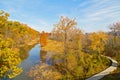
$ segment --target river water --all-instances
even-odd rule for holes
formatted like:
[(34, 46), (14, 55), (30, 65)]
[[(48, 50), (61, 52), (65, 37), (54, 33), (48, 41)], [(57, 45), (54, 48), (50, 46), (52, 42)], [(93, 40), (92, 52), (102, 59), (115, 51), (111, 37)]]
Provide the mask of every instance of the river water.
[(33, 46), (25, 47), (21, 48), (21, 52), (19, 53), (21, 53), (21, 57), (22, 61), (20, 65), (22, 67), (23, 71), (21, 74), (12, 79), (13, 80), (34, 80), (27, 75), (27, 74), (31, 68), (35, 66), (36, 64), (40, 64), (42, 62), (48, 63), (46, 62), (47, 58), (46, 60), (46, 54), (47, 52), (46, 51), (42, 51), (40, 48), (40, 44), (37, 44)]
[(48, 57), (49, 52), (48, 52), (41, 50), (40, 45), (41, 44), (34, 44), (36, 45), (32, 45), (21, 47), (20, 50), (20, 55), (21, 61), (20, 65), (17, 65), (21, 67), (23, 71), (22, 72), (22, 73), (17, 76), (16, 77), (11, 79), (7, 78), (0, 78), (0, 80), (34, 80), (32, 78), (28, 76), (28, 73), (30, 69), (36, 65), (41, 63), (45, 63), (49, 65), (51, 65), (50, 57)]

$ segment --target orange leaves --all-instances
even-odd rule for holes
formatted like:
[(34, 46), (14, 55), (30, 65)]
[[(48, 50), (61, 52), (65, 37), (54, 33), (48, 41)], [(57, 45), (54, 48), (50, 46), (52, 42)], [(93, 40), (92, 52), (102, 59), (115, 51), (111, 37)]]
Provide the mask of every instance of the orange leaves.
[(40, 42), (41, 46), (46, 46), (47, 42), (47, 38), (48, 36), (46, 32), (45, 34), (44, 30), (40, 35)]

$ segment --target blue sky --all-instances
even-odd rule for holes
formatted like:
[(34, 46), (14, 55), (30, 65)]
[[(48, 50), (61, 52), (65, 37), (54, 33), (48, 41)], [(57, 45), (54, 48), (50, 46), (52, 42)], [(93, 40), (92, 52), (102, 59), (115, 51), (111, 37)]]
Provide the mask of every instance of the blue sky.
[(19, 21), (26, 24), (27, 24), (31, 27), (38, 31), (42, 31), (42, 30), (50, 32), (52, 29), (54, 24), (58, 22), (60, 18), (60, 16), (66, 16), (72, 18), (70, 19), (76, 18), (76, 20), (78, 24), (77, 26), (81, 29), (82, 29), (86, 32), (90, 32), (102, 30), (103, 31), (108, 31), (109, 29), (108, 27), (109, 25), (114, 23), (120, 21), (120, 0), (0, 0), (0, 10), (3, 10), (9, 13), (10, 13), (10, 18), (8, 19), (13, 20)]

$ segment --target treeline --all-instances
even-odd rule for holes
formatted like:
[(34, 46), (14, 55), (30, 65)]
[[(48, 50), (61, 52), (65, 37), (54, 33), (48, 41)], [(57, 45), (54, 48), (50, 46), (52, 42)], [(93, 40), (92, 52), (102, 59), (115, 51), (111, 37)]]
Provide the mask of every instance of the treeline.
[(13, 78), (15, 77), (22, 72), (22, 70), (18, 65), (20, 64), (21, 60), (19, 51), (19, 47), (22, 45), (25, 45), (33, 40), (37, 38), (39, 38), (39, 32), (34, 30), (25, 24), (23, 24), (17, 21), (12, 21), (8, 20), (8, 19), (10, 15), (7, 13), (1, 10), (0, 11), (0, 79), (4, 79), (3, 80), (9, 77), (9, 78)]
[(113, 24), (109, 27), (111, 31), (111, 32), (108, 33), (107, 42), (106, 47), (105, 45), (105, 50), (106, 54), (111, 56), (112, 57), (118, 57), (116, 58), (120, 60), (119, 56), (120, 52), (120, 22), (118, 22)]
[(10, 21), (8, 20), (9, 14), (4, 12), (5, 11), (0, 11), (0, 33), (3, 37), (3, 39), (10, 38), (14, 41), (14, 45), (18, 45), (25, 44), (38, 37), (39, 36), (39, 32), (34, 30), (35, 29), (30, 28), (28, 25), (20, 23), (21, 22), (15, 21)]

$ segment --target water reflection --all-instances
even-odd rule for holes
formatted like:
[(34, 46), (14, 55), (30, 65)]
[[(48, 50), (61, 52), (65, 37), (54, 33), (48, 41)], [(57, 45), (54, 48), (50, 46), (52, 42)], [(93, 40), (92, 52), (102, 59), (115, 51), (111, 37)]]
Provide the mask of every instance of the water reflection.
[(46, 57), (47, 51), (41, 50), (40, 51), (40, 58), (41, 62), (45, 62), (44, 63), (46, 62)]
[(20, 47), (20, 56), (21, 60), (24, 60), (28, 58), (29, 56), (29, 52), (36, 44), (32, 45), (26, 46), (23, 47)]
[(52, 65), (52, 60), (51, 60), (53, 55), (50, 54), (52, 53), (42, 50), (40, 50), (40, 61), (43, 63), (45, 63), (49, 65)]
[(23, 72), (22, 73), (13, 79), (11, 80), (34, 80), (27, 75), (27, 74), (30, 69), (37, 64), (41, 63), (40, 62), (40, 44), (35, 44), (37, 45), (27, 46), (21, 47), (20, 52), (21, 53), (20, 57), (22, 60), (20, 67), (21, 66), (23, 70)]

